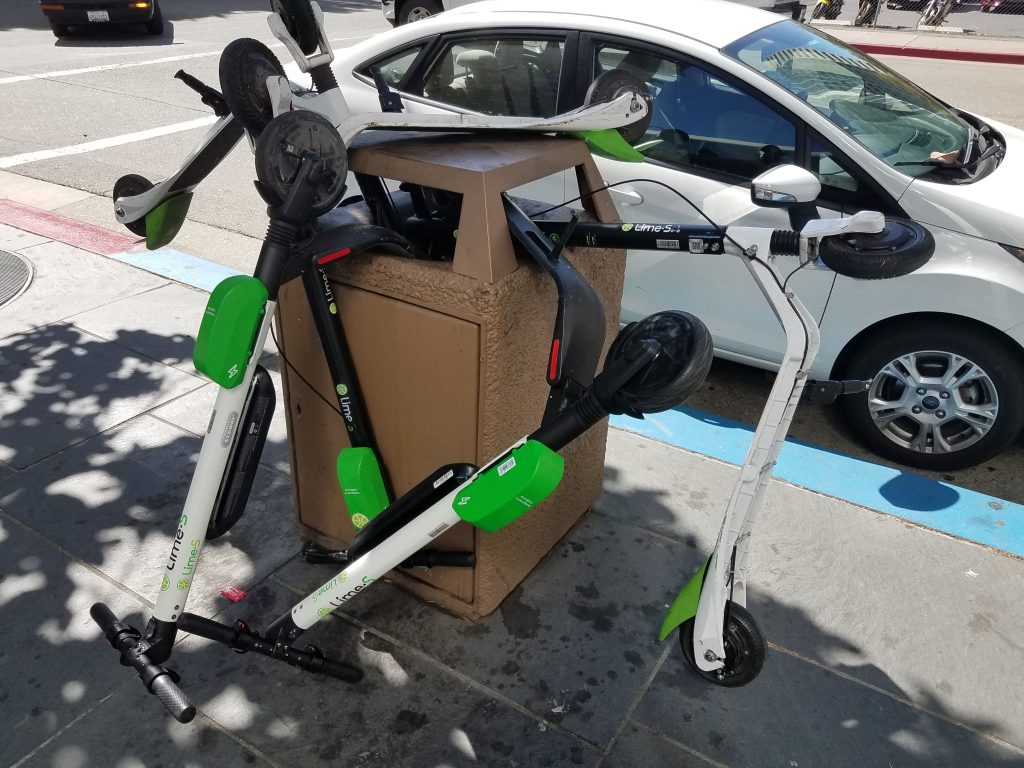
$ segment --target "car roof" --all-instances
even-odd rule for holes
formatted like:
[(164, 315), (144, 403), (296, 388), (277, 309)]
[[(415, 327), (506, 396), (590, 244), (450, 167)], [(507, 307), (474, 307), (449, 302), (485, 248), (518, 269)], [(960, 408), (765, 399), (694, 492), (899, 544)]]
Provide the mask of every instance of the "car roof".
[(612, 23), (633, 23), (671, 32), (720, 48), (750, 33), (782, 20), (780, 15), (726, 0), (560, 0), (487, 0), (457, 7), (447, 12), (447, 16), (488, 13), (501, 13), (569, 15), (577, 14), (602, 19)]

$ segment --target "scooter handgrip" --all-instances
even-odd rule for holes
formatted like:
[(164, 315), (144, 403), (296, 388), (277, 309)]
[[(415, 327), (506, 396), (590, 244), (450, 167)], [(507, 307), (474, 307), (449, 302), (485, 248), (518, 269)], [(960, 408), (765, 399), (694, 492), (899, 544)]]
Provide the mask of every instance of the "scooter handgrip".
[(323, 666), (318, 672), (318, 674), (324, 674), (343, 681), (353, 683), (360, 681), (363, 677), (363, 673), (361, 669), (352, 665), (342, 662), (333, 661), (329, 659), (323, 659)]
[(187, 723), (194, 719), (196, 710), (184, 693), (177, 685), (168, 673), (163, 673), (154, 678), (150, 686), (150, 692), (155, 695), (168, 711), (178, 722)]

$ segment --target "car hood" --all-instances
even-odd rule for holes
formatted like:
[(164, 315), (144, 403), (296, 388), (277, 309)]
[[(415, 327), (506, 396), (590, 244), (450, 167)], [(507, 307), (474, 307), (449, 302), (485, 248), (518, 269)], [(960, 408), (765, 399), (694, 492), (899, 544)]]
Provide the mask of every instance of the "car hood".
[(998, 167), (986, 177), (972, 183), (956, 185), (931, 182), (924, 179), (914, 179), (898, 202), (909, 217), (924, 224), (940, 227), (1003, 244), (1024, 247), (1024, 208), (1020, 186), (1024, 173), (1024, 132), (1007, 125), (983, 119), (1002, 135), (1006, 142), (1006, 152)]

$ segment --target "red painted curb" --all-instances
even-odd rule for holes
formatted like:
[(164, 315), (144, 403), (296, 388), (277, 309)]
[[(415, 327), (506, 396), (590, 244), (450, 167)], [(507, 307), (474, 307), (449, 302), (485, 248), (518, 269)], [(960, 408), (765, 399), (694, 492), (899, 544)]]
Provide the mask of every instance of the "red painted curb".
[(128, 234), (123, 234), (90, 224), (84, 223), (63, 215), (39, 209), (19, 203), (9, 199), (0, 199), (0, 223), (46, 237), (97, 254), (107, 256), (130, 250), (142, 240), (138, 237)]
[(1024, 65), (1024, 53), (1007, 53), (964, 50), (951, 50), (868, 43), (848, 43), (863, 52), (871, 54), (890, 55), (976, 62)]

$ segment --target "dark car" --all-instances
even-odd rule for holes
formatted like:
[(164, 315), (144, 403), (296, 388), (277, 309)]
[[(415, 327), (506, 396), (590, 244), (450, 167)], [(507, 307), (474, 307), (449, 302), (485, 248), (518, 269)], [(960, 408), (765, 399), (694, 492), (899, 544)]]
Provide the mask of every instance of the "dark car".
[(47, 18), (55, 36), (59, 38), (69, 34), (71, 27), (113, 23), (118, 24), (136, 23), (145, 25), (147, 32), (154, 35), (163, 34), (163, 19), (157, 0), (63, 0), (59, 2), (48, 2), (44, 0), (39, 4)]
[(981, 0), (982, 11), (991, 13), (1002, 12), (1024, 14), (1024, 0)]

